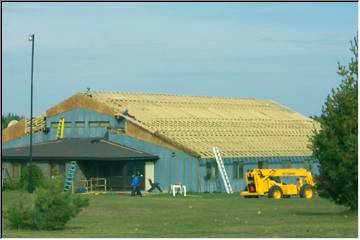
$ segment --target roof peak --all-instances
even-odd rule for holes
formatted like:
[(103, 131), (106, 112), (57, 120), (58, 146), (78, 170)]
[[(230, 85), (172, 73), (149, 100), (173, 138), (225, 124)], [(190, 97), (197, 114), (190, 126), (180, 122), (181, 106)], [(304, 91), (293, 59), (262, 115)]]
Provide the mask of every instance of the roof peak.
[[(269, 99), (252, 98), (248, 97), (230, 96), (218, 96), (200, 95), (180, 94), (173, 93), (157, 92), (139, 92), (119, 91), (101, 90), (98, 90), (94, 91), (90, 91), (92, 95), (93, 94), (104, 94), (133, 95), (142, 95), (155, 96), (176, 97), (188, 97), (201, 98), (220, 99), (231, 100), (229, 99), (238, 100), (248, 100), (263, 101), (267, 101), (271, 102), (273, 100)], [(82, 91), (79, 93), (83, 94), (87, 94), (87, 92), (86, 91)]]

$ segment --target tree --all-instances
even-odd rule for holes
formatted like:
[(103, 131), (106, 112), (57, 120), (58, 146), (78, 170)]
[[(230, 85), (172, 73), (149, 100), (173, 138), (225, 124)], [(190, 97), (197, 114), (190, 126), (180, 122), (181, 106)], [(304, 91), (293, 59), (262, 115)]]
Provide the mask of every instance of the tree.
[[(45, 178), (40, 168), (36, 165), (32, 165), (31, 170), (32, 174), (32, 180), (33, 188), (36, 189), (41, 186), (42, 186), (45, 180), (44, 181)], [(19, 186), (24, 190), (28, 190), (29, 188), (29, 184), (30, 176), (29, 178), (30, 172), (30, 168), (29, 166), (25, 166), (22, 170), (21, 177), (20, 176)]]
[(351, 43), (350, 50), (354, 56), (348, 65), (344, 66), (338, 63), (338, 73), (342, 80), (340, 86), (332, 91), (328, 96), (326, 101), (323, 107), (321, 116), (317, 119), (321, 125), (321, 129), (317, 131), (312, 139), (312, 144), (314, 156), (320, 161), (320, 175), (318, 185), (320, 196), (331, 199), (336, 203), (348, 206), (352, 209), (357, 209), (358, 200), (357, 196), (358, 182), (357, 184), (358, 174), (358, 166), (357, 162), (358, 158), (358, 144), (357, 140), (358, 128), (358, 124), (357, 120), (358, 116), (357, 108), (358, 96), (358, 40), (356, 36)]
[(9, 112), (7, 116), (2, 115), (1, 126), (2, 124), (2, 129), (5, 129), (8, 125), (8, 123), (12, 120), (19, 120), (23, 118), (25, 118), (17, 115), (17, 114), (10, 113)]
[(61, 230), (65, 228), (66, 223), (76, 216), (81, 210), (89, 205), (89, 198), (86, 196), (82, 196), (78, 194), (72, 194), (69, 192), (63, 192), (63, 178), (47, 178), (43, 185), (35, 190), (33, 198), (28, 195), (20, 195), (20, 197), (15, 199), (8, 209), (4, 211), (5, 217), (8, 221), (7, 223), (10, 228), (17, 229), (46, 230)]

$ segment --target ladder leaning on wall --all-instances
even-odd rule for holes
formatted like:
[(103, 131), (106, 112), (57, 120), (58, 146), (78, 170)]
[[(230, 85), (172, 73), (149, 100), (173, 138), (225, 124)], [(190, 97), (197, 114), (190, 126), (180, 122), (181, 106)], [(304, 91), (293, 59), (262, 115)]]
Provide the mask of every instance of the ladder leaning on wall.
[(63, 191), (66, 192), (68, 192), (71, 188), (72, 192), (74, 192), (74, 188), (73, 185), (76, 169), (76, 161), (72, 161), (70, 164), (64, 183), (64, 187)]
[(65, 138), (64, 137), (64, 130), (65, 120), (64, 118), (60, 118), (59, 121), (57, 128), (56, 139), (56, 140), (61, 139)]
[(225, 168), (224, 165), (222, 158), (220, 154), (219, 148), (217, 147), (213, 147), (213, 153), (214, 153), (217, 164), (222, 177), (223, 183), (224, 183), (227, 194), (233, 193), (233, 192), (228, 176)]
[[(72, 192), (74, 192), (74, 189), (73, 184), (75, 176), (76, 168), (76, 161), (71, 161), (70, 165), (65, 178), (64, 182), (64, 186), (63, 190), (64, 192), (68, 192), (71, 188)], [(59, 122), (57, 127), (56, 140), (63, 139), (64, 137), (64, 131), (65, 119), (60, 117)]]

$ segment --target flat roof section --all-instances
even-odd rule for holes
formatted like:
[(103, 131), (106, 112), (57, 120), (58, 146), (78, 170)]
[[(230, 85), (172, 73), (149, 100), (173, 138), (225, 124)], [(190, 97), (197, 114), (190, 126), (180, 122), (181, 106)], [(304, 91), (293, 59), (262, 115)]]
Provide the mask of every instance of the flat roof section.
[[(156, 160), (160, 157), (150, 154), (113, 142), (100, 138), (74, 138), (72, 139), (63, 139), (41, 143), (33, 144), (33, 160), (99, 160), (108, 161), (106, 160), (114, 161), (137, 160)], [(2, 149), (2, 160), (29, 160), (29, 146), (19, 147)]]

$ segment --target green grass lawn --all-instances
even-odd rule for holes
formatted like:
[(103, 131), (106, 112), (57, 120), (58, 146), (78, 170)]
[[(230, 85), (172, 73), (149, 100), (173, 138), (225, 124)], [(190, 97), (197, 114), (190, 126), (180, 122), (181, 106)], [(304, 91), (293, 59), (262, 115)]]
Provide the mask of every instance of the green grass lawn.
[[(5, 225), (3, 229), (3, 237), (170, 237), (233, 237), (237, 238), (246, 237), (357, 237), (357, 212), (351, 212), (326, 200), (319, 198), (308, 200), (297, 198), (274, 200), (266, 198), (254, 199), (243, 199), (237, 193), (230, 196), (223, 194), (191, 194), (187, 197), (178, 197), (174, 198), (166, 194), (132, 198), (128, 196), (111, 194), (106, 195), (91, 196), (90, 206), (85, 209), (75, 218), (68, 223), (65, 230), (59, 231), (25, 231), (11, 230)], [(4, 210), (19, 196), (19, 192), (3, 192)]]

